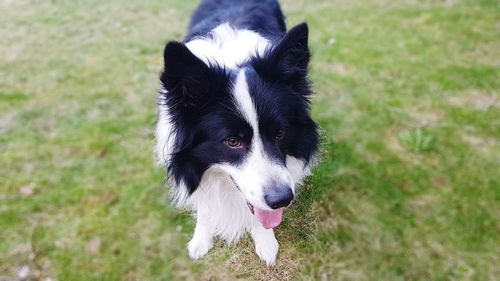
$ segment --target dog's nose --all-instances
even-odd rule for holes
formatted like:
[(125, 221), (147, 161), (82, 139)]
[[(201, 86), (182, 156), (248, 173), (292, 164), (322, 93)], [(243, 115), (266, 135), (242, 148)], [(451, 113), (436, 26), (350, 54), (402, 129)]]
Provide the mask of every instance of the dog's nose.
[(264, 196), (265, 201), (268, 205), (270, 207), (273, 209), (277, 209), (279, 208), (288, 206), (293, 199), (294, 197), (293, 193), (291, 188), (287, 187), (275, 187), (277, 188), (272, 188), (268, 190)]

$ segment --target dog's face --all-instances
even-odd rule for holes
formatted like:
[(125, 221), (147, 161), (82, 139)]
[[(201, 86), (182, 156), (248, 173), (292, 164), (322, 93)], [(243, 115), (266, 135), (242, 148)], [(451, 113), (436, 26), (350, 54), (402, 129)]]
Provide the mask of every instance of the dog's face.
[(290, 164), (299, 161), (304, 165), (310, 160), (318, 145), (317, 127), (309, 115), (309, 99), (310, 89), (307, 77), (307, 66), (310, 54), (307, 45), (307, 26), (303, 24), (290, 30), (283, 39), (263, 55), (254, 57), (237, 68), (228, 69), (216, 64), (208, 65), (197, 57), (182, 43), (174, 42), (167, 44), (164, 54), (165, 67), (161, 80), (166, 91), (162, 106), (167, 106), (175, 132), (174, 148), (168, 164), (169, 173), (177, 183), (182, 183), (190, 193), (195, 191), (207, 170), (219, 170), (229, 177), (248, 203), (251, 210), (266, 228), (273, 227), (281, 221), (281, 208), (289, 205), (294, 195), (294, 177), (291, 173)]

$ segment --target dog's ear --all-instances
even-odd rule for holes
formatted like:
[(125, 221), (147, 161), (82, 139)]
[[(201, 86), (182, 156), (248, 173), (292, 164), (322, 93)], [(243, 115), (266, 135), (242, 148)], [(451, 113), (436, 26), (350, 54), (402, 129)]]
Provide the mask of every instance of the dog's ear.
[(262, 75), (274, 80), (285, 80), (305, 78), (310, 58), (310, 52), (308, 46), (308, 27), (306, 23), (301, 23), (290, 29), (281, 40), (262, 57), (255, 58), (252, 62), (253, 67)]
[(208, 99), (210, 79), (210, 68), (201, 60), (192, 53), (183, 43), (177, 42), (169, 42), (166, 46), (164, 52), (164, 70), (160, 78), (164, 88), (167, 90), (166, 96), (168, 104), (172, 106), (187, 110), (195, 108), (203, 104)]

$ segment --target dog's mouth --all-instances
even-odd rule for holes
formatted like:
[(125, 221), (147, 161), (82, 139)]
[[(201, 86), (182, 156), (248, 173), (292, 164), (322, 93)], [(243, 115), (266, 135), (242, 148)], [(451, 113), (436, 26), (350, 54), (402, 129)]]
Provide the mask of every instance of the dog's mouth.
[[(284, 208), (275, 209), (270, 211), (257, 208), (253, 205), (247, 201), (246, 202), (249, 210), (256, 218), (262, 225), (266, 229), (271, 229), (277, 227), (282, 222), (283, 212)], [(241, 192), (241, 190), (234, 180), (232, 176), (229, 177), (237, 189)]]
[(252, 214), (255, 215), (255, 209), (253, 205), (247, 202), (246, 202), (249, 209)]
[(247, 207), (248, 205), (250, 211), (262, 225), (265, 229), (271, 229), (277, 227), (281, 223), (283, 215), (283, 209), (285, 208), (281, 208), (274, 210), (269, 211), (257, 208), (248, 202), (247, 203)]

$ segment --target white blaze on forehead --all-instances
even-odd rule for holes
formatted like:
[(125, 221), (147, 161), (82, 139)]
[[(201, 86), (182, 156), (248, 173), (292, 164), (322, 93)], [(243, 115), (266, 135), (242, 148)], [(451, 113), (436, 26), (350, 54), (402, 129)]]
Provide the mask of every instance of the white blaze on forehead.
[(252, 99), (250, 95), (248, 85), (246, 79), (245, 71), (243, 69), (239, 71), (236, 79), (233, 91), (234, 99), (236, 105), (243, 117), (251, 126), (254, 134), (254, 138), (260, 138), (258, 134), (258, 119), (256, 109)]

